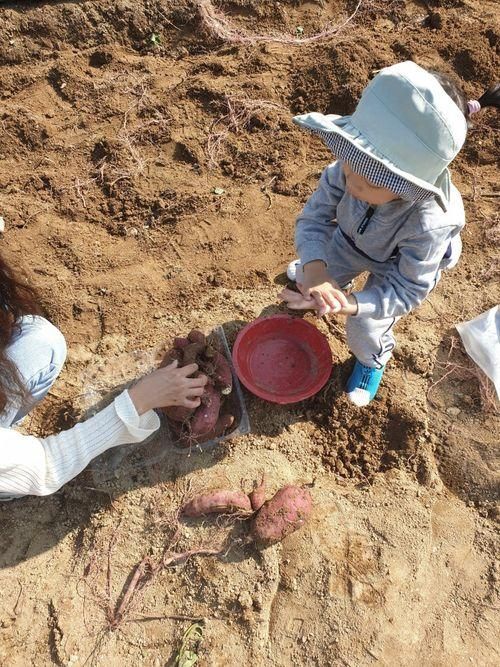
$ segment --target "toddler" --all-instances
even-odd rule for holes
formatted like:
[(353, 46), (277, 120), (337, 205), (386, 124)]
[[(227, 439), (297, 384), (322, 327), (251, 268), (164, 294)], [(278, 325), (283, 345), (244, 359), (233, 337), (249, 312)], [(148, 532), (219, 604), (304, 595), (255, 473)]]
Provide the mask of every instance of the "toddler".
[[(500, 84), (493, 86), (477, 100), (467, 101), (461, 90), (441, 74), (430, 72), (409, 61), (382, 69), (365, 89), (354, 113), (345, 117), (310, 113), (293, 118), (296, 123), (318, 135), (332, 151), (337, 160), (324, 170), (317, 189), (307, 202), (296, 223), (296, 247), (299, 258), (289, 266), (288, 277), (296, 280), (300, 293), (285, 288), (280, 296), (293, 309), (315, 309), (320, 317), (331, 312), (347, 315), (347, 341), (356, 361), (347, 385), (348, 396), (357, 406), (367, 405), (376, 395), (384, 370), (395, 346), (393, 327), (397, 321), (421, 303), (436, 285), (443, 269), (453, 267), (461, 254), (460, 232), (465, 222), (462, 198), (452, 183), (447, 167), (457, 154), (465, 141), (469, 117), (484, 106), (500, 106)], [(351, 281), (364, 271), (370, 274), (362, 290), (347, 294)]]

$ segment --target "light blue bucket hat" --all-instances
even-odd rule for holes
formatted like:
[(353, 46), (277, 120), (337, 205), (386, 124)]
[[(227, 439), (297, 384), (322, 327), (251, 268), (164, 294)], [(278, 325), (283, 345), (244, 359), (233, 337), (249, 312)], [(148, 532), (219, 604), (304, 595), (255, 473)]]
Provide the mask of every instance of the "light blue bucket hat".
[(464, 114), (433, 75), (410, 60), (383, 69), (376, 75), (365, 89), (354, 113), (350, 116), (324, 115), (316, 112), (297, 116), (293, 119), (295, 123), (319, 135), (339, 159), (346, 161), (353, 170), (379, 186), (386, 187), (405, 200), (416, 201), (435, 196), (444, 210), (448, 208), (451, 182), (447, 167), (460, 150), (466, 138), (467, 124)]

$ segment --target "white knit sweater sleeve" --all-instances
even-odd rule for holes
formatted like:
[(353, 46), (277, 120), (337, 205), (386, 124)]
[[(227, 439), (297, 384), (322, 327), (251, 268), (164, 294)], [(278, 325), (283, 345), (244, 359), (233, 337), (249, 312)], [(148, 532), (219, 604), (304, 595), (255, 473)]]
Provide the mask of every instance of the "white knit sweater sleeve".
[(44, 438), (21, 434), (15, 430), (0, 427), (0, 499), (14, 496), (31, 495), (47, 495), (54, 492), (84, 469), (90, 461), (108, 449), (122, 444), (141, 442), (159, 428), (161, 422), (153, 410), (139, 416), (127, 391), (124, 391), (108, 406), (94, 416), (66, 431)]

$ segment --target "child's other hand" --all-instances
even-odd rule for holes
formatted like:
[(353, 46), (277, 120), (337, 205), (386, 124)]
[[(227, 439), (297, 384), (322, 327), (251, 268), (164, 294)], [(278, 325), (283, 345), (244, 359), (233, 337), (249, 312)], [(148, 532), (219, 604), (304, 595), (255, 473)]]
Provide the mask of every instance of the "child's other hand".
[[(286, 288), (277, 296), (287, 303), (288, 308), (295, 310), (315, 310), (318, 316), (322, 316), (315, 299), (311, 296), (307, 297), (300, 293), (287, 288)], [(346, 296), (347, 304), (337, 311), (339, 314), (348, 315), (355, 315), (357, 312), (357, 302), (354, 296)]]
[(146, 376), (129, 389), (129, 395), (139, 415), (150, 409), (178, 405), (196, 409), (200, 404), (200, 398), (203, 393), (207, 378), (204, 374), (194, 378), (190, 377), (198, 370), (197, 364), (190, 364), (180, 368), (176, 367), (179, 362), (175, 361), (165, 367), (157, 370)]
[(285, 301), (288, 307), (293, 310), (317, 310), (317, 305), (315, 301), (312, 297), (304, 297), (302, 293), (286, 288), (278, 295), (283, 301)]

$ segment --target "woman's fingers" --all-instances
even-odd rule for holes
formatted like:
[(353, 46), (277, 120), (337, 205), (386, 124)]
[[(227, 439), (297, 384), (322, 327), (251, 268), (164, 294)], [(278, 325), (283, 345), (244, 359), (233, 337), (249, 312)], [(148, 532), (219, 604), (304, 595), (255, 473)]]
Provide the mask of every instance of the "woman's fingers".
[(196, 363), (192, 363), (182, 367), (180, 370), (182, 375), (187, 377), (187, 376), (191, 375), (197, 371), (198, 370), (198, 366)]
[(192, 397), (201, 397), (205, 391), (205, 387), (189, 387), (186, 391), (187, 394)]
[(186, 383), (185, 387), (186, 385), (189, 388), (201, 388), (203, 389), (207, 383), (208, 379), (206, 375), (200, 375), (199, 377), (193, 378), (189, 377), (185, 378)]
[(182, 407), (192, 408), (194, 409), (200, 406), (201, 402), (200, 398), (196, 398), (188, 399), (190, 398), (185, 398), (181, 403)]

